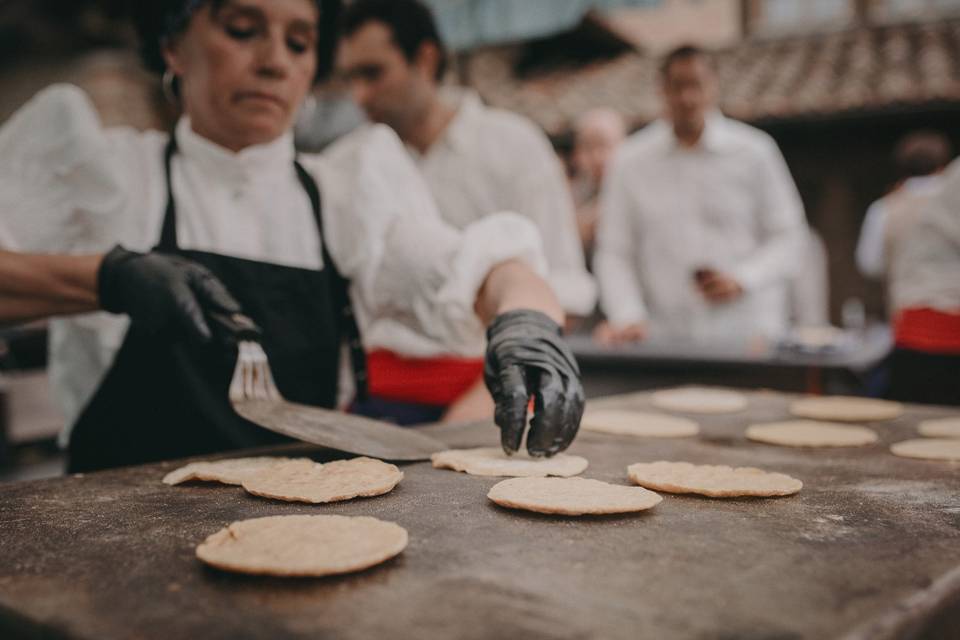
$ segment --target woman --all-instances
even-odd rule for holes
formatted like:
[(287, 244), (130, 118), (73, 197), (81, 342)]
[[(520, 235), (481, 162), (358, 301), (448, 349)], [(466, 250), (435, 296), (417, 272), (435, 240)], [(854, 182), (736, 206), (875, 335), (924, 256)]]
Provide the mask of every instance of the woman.
[[(178, 95), (184, 114), (171, 135), (102, 129), (87, 97), (73, 87), (53, 87), (35, 98), (0, 129), (0, 151), (6, 163), (0, 176), (0, 238), (7, 238), (0, 260), (0, 322), (100, 309), (130, 318), (99, 316), (59, 321), (53, 330), (51, 375), (77, 417), (69, 441), (72, 470), (87, 470), (270, 443), (272, 436), (235, 416), (226, 399), (236, 351), (228, 345), (244, 332), (229, 317), (241, 310), (254, 319), (281, 392), (290, 400), (328, 407), (343, 405), (339, 355), (344, 341), (360, 352), (352, 313), (361, 313), (380, 343), (421, 332), (454, 345), (480, 319), (490, 323), (485, 377), (497, 404), (496, 417), (505, 450), (517, 451), (525, 430), (528, 398), (533, 394), (536, 408), (526, 446), (533, 455), (551, 455), (569, 446), (578, 426), (584, 400), (575, 361), (558, 336), (562, 313), (553, 295), (528, 263), (542, 267), (536, 232), (518, 217), (493, 216), (459, 233), (442, 224), (426, 189), (393, 133), (381, 126), (350, 137), (321, 156), (295, 157), (290, 130), (317, 73), (321, 11), (316, 0), (182, 0), (159, 4), (161, 13), (145, 24), (161, 25), (158, 36), (144, 39), (146, 60), (163, 60), (165, 86)], [(363, 391), (362, 358), (353, 357), (359, 391)]]

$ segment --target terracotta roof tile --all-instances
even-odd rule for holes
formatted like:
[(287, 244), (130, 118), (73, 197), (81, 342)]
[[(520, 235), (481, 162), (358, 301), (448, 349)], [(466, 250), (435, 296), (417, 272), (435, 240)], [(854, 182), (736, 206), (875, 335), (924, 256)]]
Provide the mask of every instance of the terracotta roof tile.
[[(923, 106), (932, 102), (960, 103), (960, 19), (935, 23), (887, 25), (775, 40), (752, 39), (716, 54), (722, 91), (721, 106), (730, 116), (749, 121), (785, 120), (879, 111), (893, 107)], [(656, 86), (658, 60), (635, 52), (572, 70), (554, 71), (519, 81), (511, 71), (516, 49), (506, 48), (479, 52), (471, 56), (468, 72), (473, 84), (489, 103), (525, 113), (551, 133), (563, 132), (577, 115), (590, 107), (607, 106), (617, 109), (633, 124), (641, 124), (656, 118), (661, 108)]]

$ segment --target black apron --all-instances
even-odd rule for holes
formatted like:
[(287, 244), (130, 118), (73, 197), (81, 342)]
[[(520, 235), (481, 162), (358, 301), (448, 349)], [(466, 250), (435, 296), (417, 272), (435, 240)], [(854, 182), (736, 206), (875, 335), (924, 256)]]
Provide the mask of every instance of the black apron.
[[(273, 444), (288, 440), (240, 418), (229, 405), (228, 390), (237, 358), (237, 347), (217, 338), (204, 345), (195, 344), (173, 328), (149, 336), (132, 323), (122, 346), (104, 380), (74, 426), (69, 446), (69, 472), (80, 472)], [(278, 389), (290, 401), (327, 408), (335, 407), (341, 345), (348, 341), (359, 396), (365, 393), (365, 363), (357, 327), (349, 301), (347, 281), (337, 272), (324, 240), (319, 189), (299, 163), (293, 162), (300, 182), (309, 197), (321, 240), (323, 267), (320, 271), (265, 263), (207, 252), (180, 249), (177, 244), (176, 209), (171, 186), (171, 160), (177, 148), (172, 134), (164, 157), (168, 200), (157, 252), (179, 255), (205, 266), (222, 281), (244, 310), (263, 330), (262, 346), (267, 353)]]

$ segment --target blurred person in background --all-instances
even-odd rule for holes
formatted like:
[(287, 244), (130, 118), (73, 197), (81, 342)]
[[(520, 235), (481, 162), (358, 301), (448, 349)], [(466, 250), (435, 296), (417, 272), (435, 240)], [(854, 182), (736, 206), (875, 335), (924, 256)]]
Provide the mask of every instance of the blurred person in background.
[[(952, 149), (949, 140), (941, 133), (930, 131), (919, 131), (908, 134), (897, 143), (893, 156), (898, 178), (897, 183), (891, 192), (874, 202), (868, 209), (856, 250), (856, 262), (861, 273), (868, 278), (886, 281), (899, 243), (909, 227), (942, 186), (942, 172), (952, 159)], [(888, 292), (888, 308), (891, 302)]]
[(594, 266), (606, 321), (597, 327), (594, 338), (606, 344), (634, 341), (650, 336), (672, 339), (720, 340), (755, 336), (780, 337), (788, 328), (788, 280), (799, 268), (800, 256), (807, 231), (802, 202), (781, 153), (770, 135), (724, 116), (716, 107), (718, 88), (716, 74), (709, 56), (696, 46), (682, 46), (665, 56), (660, 76), (666, 115), (629, 138), (620, 148), (603, 187)]
[(583, 113), (577, 120), (574, 126), (574, 145), (571, 157), (573, 173), (571, 183), (575, 203), (578, 229), (588, 264), (592, 263), (592, 256), (599, 213), (599, 195), (609, 165), (616, 151), (627, 135), (627, 129), (623, 118), (617, 111), (607, 108), (596, 108)]
[[(419, 0), (356, 0), (347, 7), (341, 21), (341, 39), (337, 60), (338, 73), (350, 84), (354, 98), (372, 122), (386, 124), (397, 133), (430, 189), (446, 222), (463, 229), (497, 212), (512, 211), (534, 222), (540, 232), (548, 267), (547, 279), (568, 315), (585, 316), (593, 311), (596, 297), (595, 284), (587, 271), (577, 233), (573, 204), (563, 170), (546, 135), (533, 124), (517, 114), (486, 107), (473, 92), (440, 87), (449, 60), (430, 9)], [(455, 421), (489, 418), (494, 408), (481, 379), (484, 336), (479, 330), (455, 352), (439, 354), (432, 344), (426, 347), (414, 341), (393, 350), (368, 340), (371, 393), (369, 402), (356, 406), (359, 412), (400, 422), (439, 420)]]
[(569, 445), (578, 427), (584, 399), (576, 364), (560, 336), (565, 314), (537, 270), (545, 271), (536, 227), (515, 214), (491, 215), (457, 230), (442, 221), (428, 190), (392, 129), (374, 126), (346, 137), (321, 155), (297, 155), (291, 129), (309, 91), (328, 64), (335, 2), (324, 0), (171, 0), (138, 4), (144, 60), (184, 112), (171, 133), (104, 127), (88, 96), (75, 86), (57, 85), (40, 92), (0, 128), (0, 324), (61, 315), (51, 335), (51, 378), (70, 415), (70, 470), (85, 471), (270, 444), (280, 437), (238, 417), (227, 397), (240, 340), (258, 340), (266, 351), (280, 394), (291, 401), (333, 409), (364, 390), (364, 359), (353, 313), (360, 314), (373, 340), (388, 346), (416, 341), (443, 350), (456, 349), (486, 324), (489, 338), (485, 370), (505, 451), (517, 451), (526, 430), (529, 398), (536, 396), (526, 447), (533, 456), (551, 455)]
[(960, 405), (960, 162), (955, 162), (946, 170), (940, 190), (930, 198), (922, 209), (911, 214), (910, 222), (898, 232), (896, 251), (890, 256), (889, 283), (894, 319), (895, 348), (890, 360), (890, 398), (902, 401), (938, 404)]

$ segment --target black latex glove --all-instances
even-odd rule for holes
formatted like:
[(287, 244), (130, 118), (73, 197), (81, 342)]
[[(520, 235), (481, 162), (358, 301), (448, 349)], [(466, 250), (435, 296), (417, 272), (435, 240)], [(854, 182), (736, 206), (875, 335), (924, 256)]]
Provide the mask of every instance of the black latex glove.
[[(98, 292), (101, 307), (109, 312), (128, 314), (134, 325), (153, 334), (169, 326), (176, 326), (196, 340), (207, 342), (213, 336), (206, 317), (214, 319), (222, 330), (229, 334), (235, 334), (239, 329), (233, 318), (243, 318), (239, 304), (216, 277), (205, 267), (178, 256), (156, 253), (135, 253), (118, 246), (105, 255), (98, 273)], [(245, 329), (259, 335), (259, 329), (252, 322), (239, 324)]]
[(503, 449), (510, 455), (520, 447), (527, 421), (529, 398), (534, 397), (534, 414), (527, 439), (527, 449), (533, 457), (551, 456), (567, 448), (576, 435), (584, 409), (585, 400), (578, 365), (563, 339), (560, 326), (543, 313), (529, 310), (518, 310), (502, 314), (496, 318), (487, 331), (488, 341), (484, 374), (486, 384), (496, 402), (495, 421), (500, 428)]

